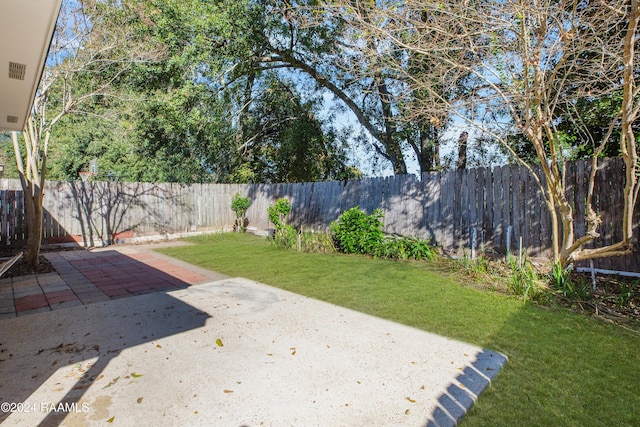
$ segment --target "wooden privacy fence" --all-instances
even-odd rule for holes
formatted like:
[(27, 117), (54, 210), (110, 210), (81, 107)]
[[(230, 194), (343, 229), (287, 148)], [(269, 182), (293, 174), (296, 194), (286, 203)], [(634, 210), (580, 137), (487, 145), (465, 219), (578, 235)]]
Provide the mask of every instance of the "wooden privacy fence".
[[(345, 210), (358, 206), (368, 212), (380, 207), (384, 212), (385, 232), (431, 239), (449, 253), (460, 255), (483, 251), (504, 254), (508, 250), (516, 254), (521, 246), (532, 257), (551, 256), (551, 222), (536, 182), (526, 169), (518, 166), (504, 166), (423, 174), (420, 180), (412, 175), (312, 183), (266, 184), (170, 184), (91, 182), (48, 182), (46, 186), (44, 228), (43, 237), (47, 243), (76, 242), (84, 245), (107, 244), (124, 238), (208, 230), (231, 230), (234, 222), (231, 200), (236, 191), (250, 198), (251, 205), (247, 213), (250, 228), (266, 229), (273, 226), (268, 222), (267, 209), (278, 197), (286, 197), (293, 204), (288, 222), (303, 230), (324, 230)], [(619, 158), (601, 161), (595, 187), (594, 205), (602, 216), (601, 237), (594, 243), (600, 245), (617, 241), (621, 236), (624, 166)], [(2, 180), (0, 244), (22, 245), (26, 239), (23, 199), (18, 180)], [(566, 171), (567, 195), (580, 219), (584, 216), (584, 205), (591, 165), (588, 160), (569, 163)], [(640, 271), (640, 257), (637, 251), (628, 256), (597, 260), (596, 267), (624, 271)], [(586, 225), (580, 221), (576, 226), (576, 235), (582, 235)], [(640, 213), (636, 212), (635, 235)]]

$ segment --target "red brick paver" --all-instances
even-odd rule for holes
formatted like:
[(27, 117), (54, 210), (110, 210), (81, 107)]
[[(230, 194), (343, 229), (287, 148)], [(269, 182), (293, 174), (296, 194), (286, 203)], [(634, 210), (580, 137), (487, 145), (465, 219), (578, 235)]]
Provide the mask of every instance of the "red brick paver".
[(104, 301), (153, 292), (171, 290), (208, 282), (218, 275), (201, 270), (202, 274), (163, 257), (155, 253), (126, 248), (106, 248), (94, 251), (82, 250), (54, 252), (45, 254), (58, 272), (41, 275), (26, 276), (0, 280), (0, 319), (39, 312)]

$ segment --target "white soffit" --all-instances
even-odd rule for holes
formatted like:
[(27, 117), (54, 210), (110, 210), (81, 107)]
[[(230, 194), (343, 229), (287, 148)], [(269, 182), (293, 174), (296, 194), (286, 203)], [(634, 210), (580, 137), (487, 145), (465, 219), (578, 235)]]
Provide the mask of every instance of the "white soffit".
[(30, 110), (40, 79), (59, 12), (62, 0), (0, 0), (0, 130), (22, 131)]

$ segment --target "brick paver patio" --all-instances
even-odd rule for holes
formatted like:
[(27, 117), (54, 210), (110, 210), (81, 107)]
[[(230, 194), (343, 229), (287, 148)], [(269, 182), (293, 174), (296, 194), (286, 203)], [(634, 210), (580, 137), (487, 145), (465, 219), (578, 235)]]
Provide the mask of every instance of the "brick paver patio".
[(90, 250), (77, 250), (43, 253), (57, 271), (52, 273), (0, 279), (0, 319), (88, 304), (153, 292), (170, 290), (200, 284), (219, 279), (224, 276), (188, 265), (142, 248), (125, 246)]

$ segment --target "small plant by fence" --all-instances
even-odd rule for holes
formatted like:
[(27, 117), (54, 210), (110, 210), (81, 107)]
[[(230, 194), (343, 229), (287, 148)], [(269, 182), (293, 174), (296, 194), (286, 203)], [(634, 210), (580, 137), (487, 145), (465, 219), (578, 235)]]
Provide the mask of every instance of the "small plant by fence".
[[(532, 257), (550, 257), (551, 223), (538, 187), (526, 169), (515, 165), (423, 174), (420, 180), (412, 175), (312, 183), (260, 184), (163, 184), (108, 182), (47, 182), (46, 187), (44, 240), (51, 243), (73, 241), (86, 245), (102, 244), (130, 237), (212, 230), (232, 230), (237, 218), (231, 208), (233, 196), (239, 192), (250, 200), (245, 222), (248, 227), (262, 230), (272, 228), (266, 210), (282, 196), (292, 203), (287, 223), (304, 230), (325, 230), (345, 211), (357, 206), (369, 213), (378, 208), (384, 211), (384, 231), (433, 241), (449, 253), (460, 255), (483, 251), (501, 254), (525, 251)], [(624, 164), (617, 159), (602, 160), (596, 182), (594, 204), (602, 216), (601, 236), (595, 244), (608, 244), (621, 237), (622, 188), (624, 181)], [(1, 180), (3, 190), (0, 195), (0, 244), (19, 245), (26, 240), (23, 198), (18, 180)], [(583, 216), (590, 162), (578, 161), (569, 164), (566, 171), (568, 194), (578, 218)], [(612, 270), (640, 272), (640, 255), (638, 251), (628, 256), (596, 260), (596, 267)], [(585, 223), (577, 222), (577, 235), (583, 234)], [(640, 209), (636, 208), (636, 237)]]

